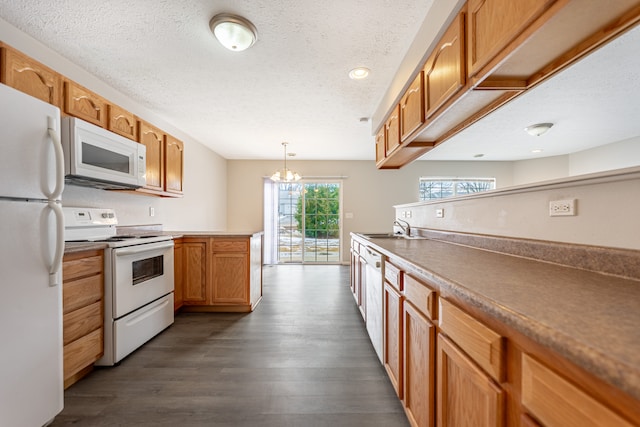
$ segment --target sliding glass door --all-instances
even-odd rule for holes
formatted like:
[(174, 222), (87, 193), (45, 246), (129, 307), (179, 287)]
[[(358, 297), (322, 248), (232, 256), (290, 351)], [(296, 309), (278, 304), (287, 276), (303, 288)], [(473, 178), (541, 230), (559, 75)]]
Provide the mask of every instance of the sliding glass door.
[[(273, 263), (340, 263), (341, 231), (340, 225), (341, 211), (341, 182), (305, 181), (294, 183), (273, 183), (269, 192), (265, 187), (265, 225), (269, 220), (274, 227), (265, 227), (266, 235), (265, 244), (274, 246), (269, 249)], [(269, 236), (268, 228), (272, 229), (272, 236)]]

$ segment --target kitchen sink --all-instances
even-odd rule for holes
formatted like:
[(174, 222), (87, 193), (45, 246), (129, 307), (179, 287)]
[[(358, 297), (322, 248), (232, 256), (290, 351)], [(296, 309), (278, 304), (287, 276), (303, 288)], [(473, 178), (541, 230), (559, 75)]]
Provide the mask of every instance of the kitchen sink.
[(404, 239), (408, 240), (421, 239), (425, 239), (425, 237), (419, 236), (408, 236), (403, 234), (385, 233), (361, 233), (362, 236), (368, 239)]

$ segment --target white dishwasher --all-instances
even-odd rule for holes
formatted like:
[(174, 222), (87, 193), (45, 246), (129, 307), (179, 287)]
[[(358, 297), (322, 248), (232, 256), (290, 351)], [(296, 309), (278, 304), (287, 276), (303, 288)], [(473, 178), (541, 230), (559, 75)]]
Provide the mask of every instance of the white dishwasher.
[(382, 255), (376, 251), (368, 247), (365, 250), (365, 257), (367, 261), (365, 273), (367, 277), (365, 281), (366, 285), (365, 295), (366, 301), (365, 307), (366, 313), (366, 328), (374, 348), (381, 362), (383, 361), (383, 289), (384, 265)]

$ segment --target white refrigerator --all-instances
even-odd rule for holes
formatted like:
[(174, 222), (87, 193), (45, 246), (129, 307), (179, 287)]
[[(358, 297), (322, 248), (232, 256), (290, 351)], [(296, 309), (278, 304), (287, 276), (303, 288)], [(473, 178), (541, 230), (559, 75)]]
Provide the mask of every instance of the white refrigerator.
[(64, 249), (64, 225), (60, 202), (64, 181), (64, 164), (60, 142), (60, 112), (57, 108), (0, 83), (0, 380), (0, 426), (29, 427), (47, 425), (63, 409), (62, 273), (62, 257)]

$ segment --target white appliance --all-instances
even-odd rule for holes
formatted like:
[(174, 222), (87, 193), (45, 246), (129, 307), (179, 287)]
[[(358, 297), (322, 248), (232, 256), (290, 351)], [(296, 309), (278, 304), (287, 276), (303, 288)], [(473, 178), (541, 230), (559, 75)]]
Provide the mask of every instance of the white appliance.
[(373, 346), (380, 361), (383, 362), (384, 331), (383, 318), (383, 292), (384, 284), (383, 280), (384, 274), (384, 265), (382, 255), (366, 246), (365, 251), (366, 264), (365, 271), (365, 279), (366, 289), (365, 294), (366, 302), (365, 306), (366, 314), (365, 318), (366, 324), (366, 328)]
[(104, 356), (95, 364), (105, 366), (114, 365), (174, 322), (174, 244), (171, 236), (159, 234), (117, 235), (117, 214), (111, 209), (64, 207), (65, 221), (65, 241), (105, 241), (108, 245), (105, 254)]
[(0, 234), (2, 240), (0, 254), (0, 426), (25, 427), (42, 426), (52, 420), (63, 408), (62, 274), (61, 270), (64, 247), (64, 220), (60, 204), (64, 183), (63, 153), (60, 143), (60, 112), (57, 108), (0, 83)]
[(74, 117), (64, 117), (62, 121), (62, 140), (65, 158), (66, 183), (105, 189), (126, 189), (142, 187), (146, 184), (146, 146)]

